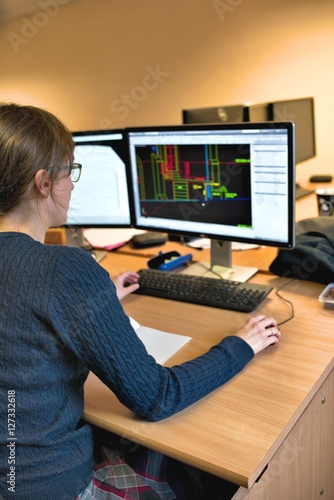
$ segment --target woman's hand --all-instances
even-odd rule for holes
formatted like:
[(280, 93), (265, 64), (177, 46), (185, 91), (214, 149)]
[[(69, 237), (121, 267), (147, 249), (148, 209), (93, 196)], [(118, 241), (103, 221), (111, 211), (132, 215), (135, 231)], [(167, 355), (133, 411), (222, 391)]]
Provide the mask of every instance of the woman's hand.
[(256, 354), (269, 346), (279, 342), (281, 336), (281, 332), (277, 326), (277, 322), (271, 317), (267, 317), (262, 315), (251, 317), (244, 326), (238, 331), (236, 335), (243, 339), (253, 350), (255, 354)]
[(116, 287), (117, 297), (121, 300), (126, 296), (130, 294), (139, 288), (138, 282), (139, 276), (137, 272), (127, 271), (116, 276), (113, 280)]

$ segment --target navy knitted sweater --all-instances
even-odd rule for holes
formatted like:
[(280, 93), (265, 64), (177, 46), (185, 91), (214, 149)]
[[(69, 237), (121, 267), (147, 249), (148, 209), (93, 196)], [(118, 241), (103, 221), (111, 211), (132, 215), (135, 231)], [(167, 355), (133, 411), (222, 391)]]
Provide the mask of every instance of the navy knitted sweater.
[(81, 420), (83, 409), (83, 386), (90, 370), (94, 372), (117, 396), (121, 402), (142, 418), (153, 421), (165, 418), (192, 404), (227, 381), (243, 368), (253, 357), (253, 350), (240, 338), (228, 337), (201, 357), (169, 369), (156, 363), (136, 335), (116, 295), (115, 287), (107, 273), (84, 251), (68, 247), (44, 245), (21, 233), (0, 233), (0, 498), (20, 500), (46, 499), (51, 500), (74, 499), (91, 481), (93, 444), (90, 425)]

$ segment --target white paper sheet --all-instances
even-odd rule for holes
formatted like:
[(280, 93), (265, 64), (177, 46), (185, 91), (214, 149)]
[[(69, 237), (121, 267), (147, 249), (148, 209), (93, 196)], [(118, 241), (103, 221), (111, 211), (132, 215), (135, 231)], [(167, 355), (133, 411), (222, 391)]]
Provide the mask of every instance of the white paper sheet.
[(143, 233), (144, 231), (131, 228), (100, 229), (91, 228), (84, 230), (84, 237), (90, 244), (94, 248), (103, 248), (109, 250), (111, 250), (128, 242), (134, 235)]
[(159, 364), (163, 364), (181, 348), (191, 340), (191, 337), (177, 334), (170, 333), (147, 327), (139, 325), (137, 321), (132, 318), (129, 319), (138, 336), (144, 344), (149, 354), (151, 354)]

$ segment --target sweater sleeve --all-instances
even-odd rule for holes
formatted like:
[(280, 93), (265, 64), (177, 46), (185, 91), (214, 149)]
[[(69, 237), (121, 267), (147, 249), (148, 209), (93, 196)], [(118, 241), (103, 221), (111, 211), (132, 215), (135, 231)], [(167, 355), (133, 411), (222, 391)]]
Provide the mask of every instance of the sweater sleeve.
[(116, 395), (123, 404), (140, 416), (148, 420), (155, 421), (165, 418), (189, 406), (226, 382), (244, 368), (254, 355), (253, 351), (248, 344), (238, 337), (227, 337), (203, 355), (185, 363), (169, 368), (159, 365), (148, 353), (133, 329), (117, 297), (115, 287), (108, 274), (91, 257), (84, 252), (74, 251), (59, 254), (53, 275), (52, 294), (48, 301), (49, 310), (47, 315), (56, 334), (64, 345), (69, 348), (82, 363), (99, 377)]

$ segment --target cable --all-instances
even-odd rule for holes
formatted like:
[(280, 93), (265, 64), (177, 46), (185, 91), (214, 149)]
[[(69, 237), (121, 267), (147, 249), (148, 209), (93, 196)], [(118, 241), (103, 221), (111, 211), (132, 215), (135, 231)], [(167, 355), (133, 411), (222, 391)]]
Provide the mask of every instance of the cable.
[(293, 282), (298, 278), (294, 278), (285, 283), (279, 288), (275, 292), (278, 297), (287, 305), (290, 307), (291, 312), (290, 316), (286, 319), (277, 324), (280, 326), (286, 323), (292, 319), (294, 318), (294, 306), (292, 302), (281, 295), (280, 292), (282, 289), (289, 285)]
[(194, 265), (198, 265), (205, 269), (206, 271), (211, 273), (215, 275), (220, 279), (224, 279), (220, 274), (213, 270), (213, 267), (209, 267), (204, 264), (203, 263), (199, 261), (196, 261), (192, 264)]
[[(293, 282), (297, 280), (297, 278), (292, 278), (292, 279), (285, 283), (280, 287), (275, 292), (278, 298), (289, 307), (290, 307), (291, 312), (290, 316), (286, 319), (280, 322), (277, 326), (280, 326), (286, 323), (294, 318), (294, 306), (292, 302), (281, 295), (280, 292), (282, 289), (289, 285)], [(217, 273), (211, 268), (198, 261), (193, 264), (195, 264), (199, 265), (208, 271), (216, 275), (221, 279), (223, 279), (221, 275)]]

